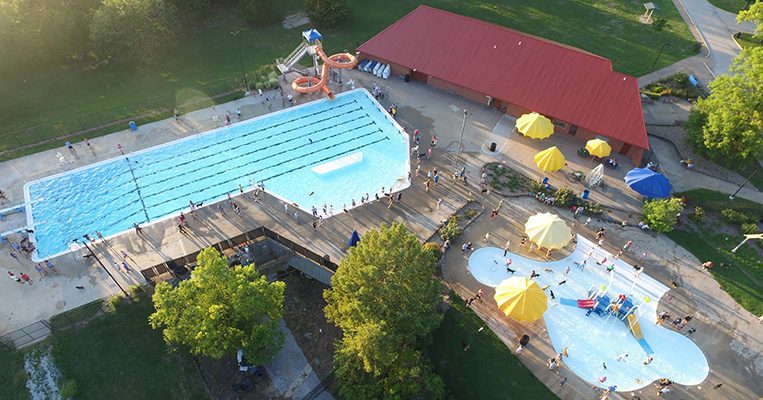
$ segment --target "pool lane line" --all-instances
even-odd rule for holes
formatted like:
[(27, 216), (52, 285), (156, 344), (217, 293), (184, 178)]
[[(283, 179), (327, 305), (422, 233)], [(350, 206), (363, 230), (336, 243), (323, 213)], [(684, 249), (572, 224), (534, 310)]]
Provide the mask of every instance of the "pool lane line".
[[(181, 173), (158, 180), (144, 185), (144, 189), (152, 186), (176, 179), (181, 176), (191, 174), (239, 159), (250, 156), (256, 153), (275, 147), (282, 147), (286, 143), (302, 139), (302, 137), (296, 137), (269, 146), (257, 148), (253, 150), (209, 164), (201, 166), (192, 170), (186, 170)], [(361, 125), (315, 140), (313, 144), (318, 143), (365, 128), (376, 124), (372, 122)], [(270, 153), (261, 158), (249, 161), (246, 163), (257, 163), (272, 158), (290, 151), (295, 151), (294, 148), (289, 148), (280, 152)], [(156, 195), (163, 192), (158, 192), (146, 195), (146, 198)]]
[[(281, 132), (267, 137), (254, 140), (235, 146), (229, 146), (224, 150), (201, 157), (176, 164), (170, 166), (159, 170), (144, 174), (139, 176), (139, 178), (143, 178), (187, 165), (193, 163), (197, 163), (208, 158), (217, 156), (226, 153), (241, 149), (250, 145), (281, 135)], [(300, 139), (306, 136), (312, 135), (326, 130), (326, 128), (319, 128), (296, 137), (272, 144), (268, 146), (259, 148), (258, 151), (281, 145), (285, 143)], [(347, 120), (332, 126), (333, 127), (338, 127), (352, 122), (356, 122), (356, 119), (349, 119)], [(190, 151), (182, 155), (185, 157), (193, 153)], [(366, 125), (360, 125), (355, 129), (364, 127)], [(187, 170), (182, 173), (177, 175), (181, 175), (187, 173)], [(253, 153), (252, 152), (241, 154), (246, 155)], [(235, 157), (229, 159), (235, 159)]]
[(136, 179), (134, 171), (130, 162), (129, 157), (126, 156), (125, 159), (128, 165), (131, 174), (133, 178), (133, 182), (135, 183), (137, 193), (141, 203), (144, 214), (146, 218), (147, 219), (143, 222), (149, 222), (150, 220), (147, 212), (145, 203), (140, 190), (137, 179)]
[[(360, 149), (386, 140), (391, 140), (386, 136), (381, 139), (341, 152), (317, 161), (306, 164), (288, 171), (277, 174), (264, 179), (263, 182), (277, 177), (306, 167), (315, 164), (331, 159), (337, 156), (347, 154)], [(224, 199), (227, 194), (232, 193), (229, 191), (225, 191), (218, 194), (206, 198), (201, 201), (203, 203), (214, 200), (219, 200)], [(187, 207), (180, 207), (168, 212), (161, 216), (157, 216), (154, 218), (161, 218), (168, 215), (187, 209)], [(209, 188), (219, 186), (223, 184), (227, 185), (236, 180), (246, 176), (248, 174), (244, 174), (228, 181), (215, 185), (207, 187)], [(278, 195), (287, 200), (287, 196), (283, 194)], [(181, 196), (168, 201), (176, 200), (184, 196)], [(199, 193), (201, 191), (197, 191), (189, 194)]]
[[(276, 127), (300, 120), (305, 117), (301, 117), (292, 120), (247, 132), (230, 140), (238, 140), (252, 135), (270, 130)], [(234, 148), (228, 141), (219, 141), (203, 146), (194, 148), (182, 154), (189, 155), (213, 147), (221, 145), (226, 145), (228, 149)], [(358, 111), (363, 111), (362, 106), (348, 111), (333, 115), (329, 117), (313, 121), (309, 124), (314, 124), (323, 122)], [(247, 144), (262, 140), (266, 140), (275, 136), (286, 134), (305, 127), (307, 125), (302, 125), (298, 127), (281, 131), (268, 137), (255, 140), (247, 143)], [(333, 110), (337, 108), (352, 104), (353, 103), (345, 103), (345, 104), (308, 115), (309, 116), (316, 115), (329, 110)], [(151, 163), (159, 163), (171, 160), (176, 156), (156, 160)], [(176, 166), (170, 166), (165, 169), (173, 168)]]
[[(309, 156), (316, 153), (331, 149), (335, 146), (333, 144), (329, 146), (321, 148), (312, 152), (300, 154), (296, 157), (282, 161), (276, 164), (272, 164), (263, 168), (260, 168), (250, 173), (247, 173), (235, 178), (236, 179), (258, 173), (277, 166), (287, 164), (295, 160)], [(283, 154), (294, 151), (294, 149), (288, 149), (275, 153), (274, 153), (262, 158), (250, 161), (246, 164), (252, 165), (267, 159)], [(170, 191), (181, 188), (188, 185), (188, 181), (183, 183), (169, 188), (165, 188), (162, 192), (155, 193), (145, 196), (146, 199), (163, 194)], [(377, 132), (381, 132), (381, 129), (377, 128), (376, 130), (365, 134), (356, 136), (344, 142), (347, 143), (369, 136)], [(223, 172), (214, 172), (214, 173), (201, 177), (196, 178), (194, 181), (198, 182), (221, 175)], [(262, 182), (261, 178), (256, 180)], [(331, 157), (337, 156), (334, 153)], [(206, 168), (207, 167), (203, 167), (198, 170)], [(218, 186), (216, 184), (210, 187)]]
[[(260, 150), (283, 144), (287, 142), (300, 139), (302, 137), (298, 137), (277, 143), (268, 147), (242, 154), (236, 157), (233, 157), (214, 164), (210, 164), (204, 167), (189, 171), (185, 171), (182, 173), (157, 181), (152, 182), (143, 186), (143, 190), (153, 185), (171, 180), (191, 172), (196, 172), (211, 166), (217, 165), (223, 162), (226, 162), (252, 154)], [(137, 191), (139, 192), (136, 184), (136, 187), (113, 197), (111, 199), (99, 204), (94, 207), (90, 207), (91, 210), (99, 207), (105, 206), (115, 201), (119, 197), (128, 196)], [(135, 176), (134, 170), (132, 176), (134, 181), (140, 178), (142, 178), (166, 171), (166, 170), (157, 171), (147, 174)], [(134, 203), (128, 203), (120, 207), (111, 210), (106, 214), (101, 215), (103, 216), (109, 216), (115, 212), (128, 207)], [(178, 164), (168, 169), (171, 169), (180, 166), (198, 162), (198, 159), (193, 159), (183, 163)], [(304, 134), (303, 136), (314, 134), (326, 129), (318, 129)], [(279, 134), (275, 135), (271, 135), (266, 138), (260, 139), (246, 143), (251, 144), (262, 140), (266, 140)], [(349, 119), (335, 126), (338, 126), (357, 121), (353, 119)], [(63, 196), (52, 198), (52, 202), (58, 202)], [(369, 125), (371, 123), (355, 127), (352, 129), (358, 129)], [(147, 197), (153, 196), (162, 192), (160, 192), (147, 195)], [(342, 133), (352, 132), (352, 130), (342, 131)], [(103, 193), (108, 194), (112, 191), (108, 190)], [(316, 142), (326, 140), (325, 139), (316, 140)], [(221, 153), (215, 153), (211, 155), (217, 155)], [(203, 159), (209, 158), (209, 156), (201, 158)], [(377, 123), (372, 120), (373, 125)], [(103, 196), (99, 196), (99, 198), (106, 198)], [(229, 150), (234, 150), (237, 148), (232, 148)], [(131, 165), (128, 160), (128, 165), (131, 166)], [(328, 138), (335, 136), (337, 135), (333, 135)]]

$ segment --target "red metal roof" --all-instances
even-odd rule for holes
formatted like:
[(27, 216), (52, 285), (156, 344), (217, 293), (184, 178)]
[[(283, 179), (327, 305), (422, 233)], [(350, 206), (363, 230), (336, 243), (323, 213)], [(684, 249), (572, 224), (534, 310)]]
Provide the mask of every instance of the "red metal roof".
[(636, 78), (612, 70), (610, 60), (584, 51), (489, 23), (426, 6), (420, 6), (360, 46), (358, 50), (368, 57), (375, 57), (419, 71), (462, 87), (468, 88), (540, 113), (551, 118), (562, 120), (599, 134), (645, 149), (649, 149), (644, 121), (639, 90)]

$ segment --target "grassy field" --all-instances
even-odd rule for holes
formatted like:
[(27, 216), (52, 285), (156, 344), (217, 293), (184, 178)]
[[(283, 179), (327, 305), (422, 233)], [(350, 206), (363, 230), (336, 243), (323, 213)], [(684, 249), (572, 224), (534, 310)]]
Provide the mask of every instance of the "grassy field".
[(708, 0), (711, 4), (717, 7), (735, 14), (745, 7), (747, 1), (743, 0)]
[(154, 310), (149, 298), (142, 294), (138, 303), (126, 303), (118, 305), (113, 313), (98, 318), (81, 328), (61, 330), (53, 336), (52, 341), (56, 363), (66, 379), (74, 379), (80, 392), (78, 398), (111, 400), (128, 399), (207, 399), (197, 370), (185, 351), (169, 352), (162, 338), (161, 333), (150, 328), (146, 318)]
[[(714, 225), (707, 222), (699, 225), (692, 223), (666, 234), (672, 240), (689, 251), (702, 262), (710, 260), (716, 265), (711, 272), (722, 288), (743, 307), (756, 315), (763, 315), (763, 262), (758, 251), (754, 248), (757, 244), (749, 243), (742, 247), (735, 253), (730, 252), (743, 238), (741, 234), (728, 235), (718, 232)], [(738, 198), (732, 201), (725, 194), (702, 189), (677, 194), (689, 200), (689, 209), (699, 206), (704, 207), (706, 214), (717, 213), (723, 209), (729, 208), (762, 218), (763, 214), (763, 207), (758, 204)], [(730, 265), (726, 268), (720, 268), (721, 263)]]
[[(448, 399), (530, 399), (537, 400), (558, 398), (518, 360), (493, 332), (488, 329), (478, 332), (484, 324), (473, 312), (465, 307), (463, 301), (454, 296), (455, 300), (439, 328), (433, 334), (434, 341), (429, 352), (436, 372), (442, 377), (448, 387)], [(462, 340), (471, 346), (469, 351), (463, 351)]]
[(763, 46), (760, 41), (753, 38), (752, 34), (746, 33), (741, 33), (740, 37), (736, 38), (736, 40), (742, 48), (747, 48), (758, 47)]
[[(230, 29), (241, 26), (235, 5), (218, 2), (202, 21), (192, 24), (154, 65), (103, 66), (96, 69), (68, 67), (53, 67), (48, 70), (24, 76), (5, 76), (0, 87), (0, 125), (5, 133), (0, 135), (0, 151), (52, 137), (56, 137), (117, 119), (128, 118), (141, 112), (223, 92), (239, 85), (232, 80), (241, 76), (238, 56)], [(432, 0), (424, 2), (411, 0), (377, 1), (349, 0), (353, 13), (351, 19), (335, 28), (322, 30), (328, 50), (351, 50), (422, 3), (482, 19), (581, 48), (611, 59), (616, 70), (638, 76), (652, 71), (651, 65), (662, 43), (670, 43), (655, 68), (659, 68), (696, 53), (695, 42), (671, 0), (657, 0), (661, 17), (668, 21), (668, 26), (660, 33), (636, 20), (644, 10), (640, 0), (606, 1), (602, 0)], [(285, 30), (278, 25), (259, 28), (241, 28), (240, 41), (245, 65), (250, 74), (259, 66), (288, 55), (301, 41), (299, 29)], [(284, 14), (298, 11), (302, 3), (298, 0), (284, 0), (278, 3)], [(109, 129), (87, 134), (92, 137), (113, 131)], [(18, 137), (12, 133), (20, 131), (28, 132)], [(53, 143), (41, 148), (50, 148), (61, 144)]]
[(8, 351), (3, 348), (0, 352), (0, 383), (0, 399), (14, 399), (23, 400), (29, 398), (29, 393), (26, 387), (26, 374), (23, 365), (23, 353), (20, 351)]

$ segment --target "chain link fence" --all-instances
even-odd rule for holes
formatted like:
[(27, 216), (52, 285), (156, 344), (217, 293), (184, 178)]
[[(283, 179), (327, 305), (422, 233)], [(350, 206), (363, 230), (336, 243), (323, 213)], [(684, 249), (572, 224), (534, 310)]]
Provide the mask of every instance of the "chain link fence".
[(37, 151), (62, 145), (62, 140), (91, 138), (126, 129), (129, 120), (141, 124), (170, 117), (176, 108), (181, 114), (230, 100), (243, 94), (244, 86), (241, 76), (206, 83), (182, 89), (176, 93), (163, 95), (115, 107), (102, 109), (89, 113), (72, 113), (69, 118), (48, 124), (42, 124), (13, 131), (0, 132), (0, 159), (9, 159), (19, 155), (31, 152), (30, 149)]

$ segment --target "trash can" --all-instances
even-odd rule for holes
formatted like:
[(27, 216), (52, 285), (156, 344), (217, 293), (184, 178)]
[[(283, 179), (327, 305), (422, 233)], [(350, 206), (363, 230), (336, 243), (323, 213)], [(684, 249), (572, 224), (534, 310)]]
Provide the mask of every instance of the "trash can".
[(490, 146), (490, 150), (491, 152), (495, 152), (497, 146), (495, 142), (492, 142)]
[(410, 82), (411, 78), (410, 74), (406, 74), (404, 77), (404, 81), (406, 82)]
[(581, 195), (581, 198), (585, 200), (587, 200), (588, 199), (590, 194), (590, 190), (588, 189), (584, 189)]
[(137, 125), (134, 121), (130, 121), (128, 125), (129, 125), (129, 129), (132, 131), (137, 131), (138, 126)]

